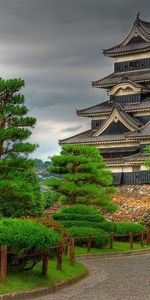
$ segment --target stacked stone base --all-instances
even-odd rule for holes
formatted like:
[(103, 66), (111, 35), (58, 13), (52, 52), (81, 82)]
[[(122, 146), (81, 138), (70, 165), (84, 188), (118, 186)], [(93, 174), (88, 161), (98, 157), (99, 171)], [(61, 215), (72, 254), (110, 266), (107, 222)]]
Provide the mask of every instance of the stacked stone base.
[(146, 213), (149, 208), (150, 210), (150, 187), (149, 183), (144, 185), (124, 185), (119, 187), (117, 192), (113, 197), (113, 201), (118, 205), (118, 209), (115, 213), (106, 215), (107, 218), (113, 221), (135, 221), (139, 222), (144, 214)]
[[(118, 208), (116, 212), (114, 213), (109, 213), (105, 215), (106, 218), (113, 221), (132, 221), (137, 222), (141, 221), (142, 217), (147, 211), (150, 207), (150, 184), (147, 184), (143, 185), (125, 185), (118, 187), (118, 189), (117, 193), (113, 195), (113, 201), (117, 204)], [(53, 207), (48, 210), (45, 211), (45, 215), (48, 216), (52, 216), (53, 214), (61, 209), (61, 204), (58, 202), (56, 202)]]

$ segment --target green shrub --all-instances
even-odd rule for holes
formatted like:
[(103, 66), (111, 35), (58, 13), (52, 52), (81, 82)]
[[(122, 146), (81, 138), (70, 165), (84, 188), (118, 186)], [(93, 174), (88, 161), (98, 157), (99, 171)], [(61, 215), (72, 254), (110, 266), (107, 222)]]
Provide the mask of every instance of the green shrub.
[(99, 227), (105, 231), (109, 233), (112, 232), (114, 232), (115, 227), (113, 222), (105, 221), (103, 221), (99, 223)]
[[(21, 219), (2, 218), (0, 221), (0, 244), (4, 244), (8, 246), (8, 251), (11, 252), (17, 253), (17, 256), (10, 254), (8, 256), (8, 265), (9, 269), (14, 270), (18, 270), (29, 269), (33, 267), (41, 258), (42, 253), (49, 248), (49, 246), (55, 246), (60, 238), (58, 234), (52, 230), (48, 229), (42, 225), (38, 224), (33, 221), (29, 220)], [(33, 256), (34, 257), (28, 256), (24, 256), (25, 254), (28, 255), (32, 253), (41, 253), (41, 254)]]
[(109, 234), (104, 231), (100, 229), (97, 229), (89, 227), (80, 227), (74, 226), (69, 229), (69, 231), (71, 236), (74, 237), (80, 237), (79, 239), (75, 239), (76, 243), (76, 245), (83, 246), (87, 245), (87, 239), (84, 238), (87, 237), (88, 237), (90, 233), (92, 236), (92, 246), (99, 248), (102, 248), (108, 244), (109, 240)]
[(99, 215), (98, 211), (94, 208), (89, 206), (83, 205), (74, 205), (66, 207), (61, 210), (61, 213), (70, 214), (74, 214), (89, 215)]
[(103, 216), (102, 218), (101, 216), (97, 214), (98, 215), (90, 215), (74, 214), (58, 213), (57, 213), (53, 215), (53, 218), (56, 220), (76, 220), (87, 221), (96, 222), (100, 222), (103, 220)]
[(43, 193), (44, 201), (44, 208), (47, 209), (48, 209), (53, 206), (56, 201), (57, 203), (58, 197), (58, 196), (56, 192), (49, 190), (51, 191), (48, 191)]
[(73, 226), (83, 227), (87, 227), (98, 228), (99, 223), (97, 222), (84, 221), (76, 220), (61, 220), (61, 224), (65, 225), (64, 226), (64, 227), (69, 228)]
[(42, 217), (38, 217), (31, 219), (33, 220), (37, 223), (41, 224), (50, 229), (52, 229), (57, 232), (63, 237), (63, 236), (67, 236), (68, 235), (68, 231), (67, 230), (63, 225), (63, 224), (54, 220), (50, 217), (45, 217), (46, 216)]
[(114, 222), (114, 233), (119, 234), (130, 234), (128, 233), (133, 232), (135, 234), (142, 233), (140, 232), (145, 232), (145, 230), (146, 230), (144, 225), (139, 224), (131, 222)]
[(73, 220), (74, 221), (70, 220), (61, 220), (61, 224), (65, 226), (63, 227), (69, 228), (73, 226), (84, 227), (91, 227), (97, 229), (101, 229), (105, 231), (111, 233), (109, 232), (114, 232), (114, 224), (111, 222), (106, 221), (98, 222), (83, 221)]

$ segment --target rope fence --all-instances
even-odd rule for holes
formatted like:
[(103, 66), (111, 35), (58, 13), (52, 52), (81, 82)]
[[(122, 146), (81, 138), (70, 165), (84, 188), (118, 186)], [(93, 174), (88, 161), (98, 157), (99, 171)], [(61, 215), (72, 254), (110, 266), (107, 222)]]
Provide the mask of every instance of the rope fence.
[[(112, 232), (110, 233), (109, 238), (109, 248), (112, 249), (113, 249), (114, 243), (117, 238), (127, 238), (129, 242), (130, 248), (133, 249), (134, 243), (134, 238), (137, 238), (138, 236), (141, 246), (141, 247), (145, 247), (144, 246), (145, 241), (148, 245), (150, 242), (150, 234), (147, 230), (147, 232), (143, 232), (136, 234), (135, 234), (132, 232), (131, 232), (128, 234), (116, 234)], [(93, 237), (95, 240), (95, 238), (99, 236), (93, 236), (90, 234), (86, 237), (81, 236), (75, 237), (75, 243), (79, 241), (81, 240), (79, 239), (83, 239), (87, 240), (87, 251), (89, 252), (92, 247), (93, 242)]]
[[(96, 238), (96, 236), (91, 237), (93, 236), (89, 233), (88, 237), (81, 237), (83, 236), (72, 238), (74, 237), (69, 237), (65, 236), (63, 241), (59, 241), (56, 246), (51, 246), (43, 252), (39, 252), (27, 253), (22, 254), (22, 257), (28, 257), (41, 256), (42, 264), (42, 274), (45, 278), (49, 275), (48, 274), (49, 250), (56, 250), (56, 256), (57, 268), (58, 270), (62, 270), (62, 259), (63, 255), (67, 256), (69, 253), (69, 257), (70, 265), (74, 266), (75, 260), (75, 242), (76, 242), (81, 239), (85, 239), (87, 246), (87, 251), (89, 252), (93, 245), (93, 238)], [(115, 239), (120, 238), (127, 238), (131, 249), (133, 249), (134, 245), (134, 238), (138, 237), (142, 248), (143, 246), (144, 248), (144, 243), (150, 243), (150, 232), (149, 230), (146, 232), (142, 232), (138, 234), (133, 234), (135, 233), (131, 232), (128, 234), (116, 234), (112, 232), (110, 233), (109, 238), (109, 248), (112, 250), (115, 242)], [(8, 245), (1, 245), (0, 248), (0, 280), (2, 284), (5, 284), (7, 279), (7, 264), (8, 266), (7, 260), (9, 255), (21, 256), (20, 255), (20, 253), (8, 251), (7, 246)]]
[[(42, 275), (45, 277), (49, 276), (48, 275), (48, 268), (49, 256), (48, 251), (52, 249), (56, 249), (57, 255), (56, 253), (57, 268), (58, 270), (62, 270), (62, 259), (63, 253), (66, 257), (68, 254), (68, 249), (70, 249), (69, 253), (69, 257), (70, 265), (72, 265), (73, 266), (75, 262), (74, 245), (74, 238), (69, 238), (65, 237), (64, 240), (65, 241), (59, 241), (57, 245), (49, 247), (46, 251), (42, 252), (37, 252), (32, 253), (24, 254), (21, 255), (23, 257), (27, 257), (42, 256)], [(1, 245), (0, 248), (0, 280), (2, 284), (5, 284), (6, 283), (7, 275), (7, 265), (8, 267), (7, 260), (8, 256), (11, 255), (20, 256), (20, 254), (20, 253), (8, 251), (7, 246), (8, 245)]]

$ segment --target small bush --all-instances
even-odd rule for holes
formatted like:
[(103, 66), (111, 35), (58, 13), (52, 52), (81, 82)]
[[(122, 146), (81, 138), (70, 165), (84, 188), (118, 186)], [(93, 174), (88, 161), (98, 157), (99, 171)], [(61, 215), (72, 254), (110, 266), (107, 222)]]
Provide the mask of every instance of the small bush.
[(61, 213), (70, 214), (81, 214), (82, 216), (85, 215), (99, 215), (98, 211), (94, 208), (89, 206), (83, 205), (74, 205), (66, 207), (61, 210)]
[(69, 231), (71, 236), (74, 237), (81, 237), (78, 239), (76, 239), (76, 245), (83, 246), (87, 245), (87, 239), (84, 238), (89, 236), (90, 233), (92, 236), (92, 244), (93, 246), (98, 248), (102, 248), (108, 244), (109, 240), (109, 234), (102, 230), (89, 227), (80, 227), (74, 226), (69, 229)]
[(95, 215), (90, 215), (74, 214), (58, 213), (57, 213), (53, 215), (53, 218), (56, 220), (77, 220), (86, 221), (97, 222), (101, 222), (103, 219), (104, 218), (97, 214)]
[(49, 190), (51, 191), (45, 192), (43, 193), (44, 201), (44, 208), (47, 209), (48, 209), (53, 206), (56, 201), (57, 203), (58, 198), (58, 194), (56, 192)]
[(62, 223), (57, 222), (50, 217), (49, 218), (47, 217), (36, 217), (38, 218), (34, 218), (33, 221), (35, 221), (35, 222), (43, 225), (49, 229), (51, 229), (59, 233), (61, 236), (68, 235), (68, 231), (65, 228)]
[(145, 232), (145, 226), (143, 225), (131, 222), (114, 222), (114, 233), (119, 234), (130, 234), (128, 233), (133, 232), (135, 234), (142, 233), (140, 232)]
[(98, 224), (99, 228), (100, 228), (109, 233), (112, 232), (114, 232), (115, 227), (113, 222), (103, 221)]
[[(8, 254), (8, 266), (10, 270), (23, 270), (32, 268), (41, 258), (42, 253), (46, 250), (48, 250), (49, 246), (55, 246), (60, 238), (58, 234), (52, 230), (48, 229), (42, 225), (36, 223), (30, 220), (18, 219), (10, 219), (2, 218), (0, 221), (0, 244), (5, 244), (8, 248), (8, 252), (12, 252), (17, 253), (17, 255), (13, 254)], [(32, 256), (25, 256), (32, 253), (38, 253), (38, 255)]]
[(100, 222), (81, 221), (75, 220), (71, 221), (73, 220), (61, 220), (61, 224), (65, 225), (64, 226), (64, 227), (69, 228), (73, 226), (84, 227), (91, 227), (97, 229), (101, 229), (105, 231), (111, 233), (109, 232), (114, 232), (114, 224), (111, 222), (104, 221)]
[(99, 223), (97, 222), (82, 221), (78, 220), (80, 221), (76, 220), (61, 220), (61, 224), (65, 225), (64, 226), (64, 227), (69, 228), (73, 226), (83, 227), (87, 227), (98, 228)]

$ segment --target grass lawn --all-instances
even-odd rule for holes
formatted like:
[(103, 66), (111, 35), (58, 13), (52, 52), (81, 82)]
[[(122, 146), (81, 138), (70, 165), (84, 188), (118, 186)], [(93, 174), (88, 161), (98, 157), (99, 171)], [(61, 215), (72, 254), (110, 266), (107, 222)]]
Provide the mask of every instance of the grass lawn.
[(53, 259), (49, 261), (49, 267), (48, 276), (49, 277), (45, 278), (41, 275), (42, 266), (41, 262), (39, 263), (30, 271), (21, 272), (16, 274), (8, 274), (7, 278), (7, 282), (5, 286), (4, 287), (1, 283), (0, 286), (0, 294), (10, 293), (13, 292), (29, 290), (37, 287), (52, 286), (57, 283), (63, 282), (68, 280), (69, 279), (74, 278), (84, 273), (86, 269), (81, 263), (76, 262), (74, 266), (70, 266), (69, 260), (67, 257), (63, 257), (62, 270), (63, 271), (58, 271), (56, 268), (56, 259)]
[(95, 248), (91, 248), (90, 251), (91, 252), (88, 252), (86, 247), (75, 247), (75, 254), (77, 255), (90, 253), (88, 254), (108, 253), (111, 252), (128, 251), (141, 250), (146, 248), (150, 248), (150, 244), (144, 244), (144, 247), (142, 248), (140, 243), (136, 243), (136, 241), (133, 245), (133, 249), (130, 248), (130, 246), (129, 242), (114, 242), (113, 245), (113, 249), (111, 249), (110, 250), (109, 245), (102, 249)]

